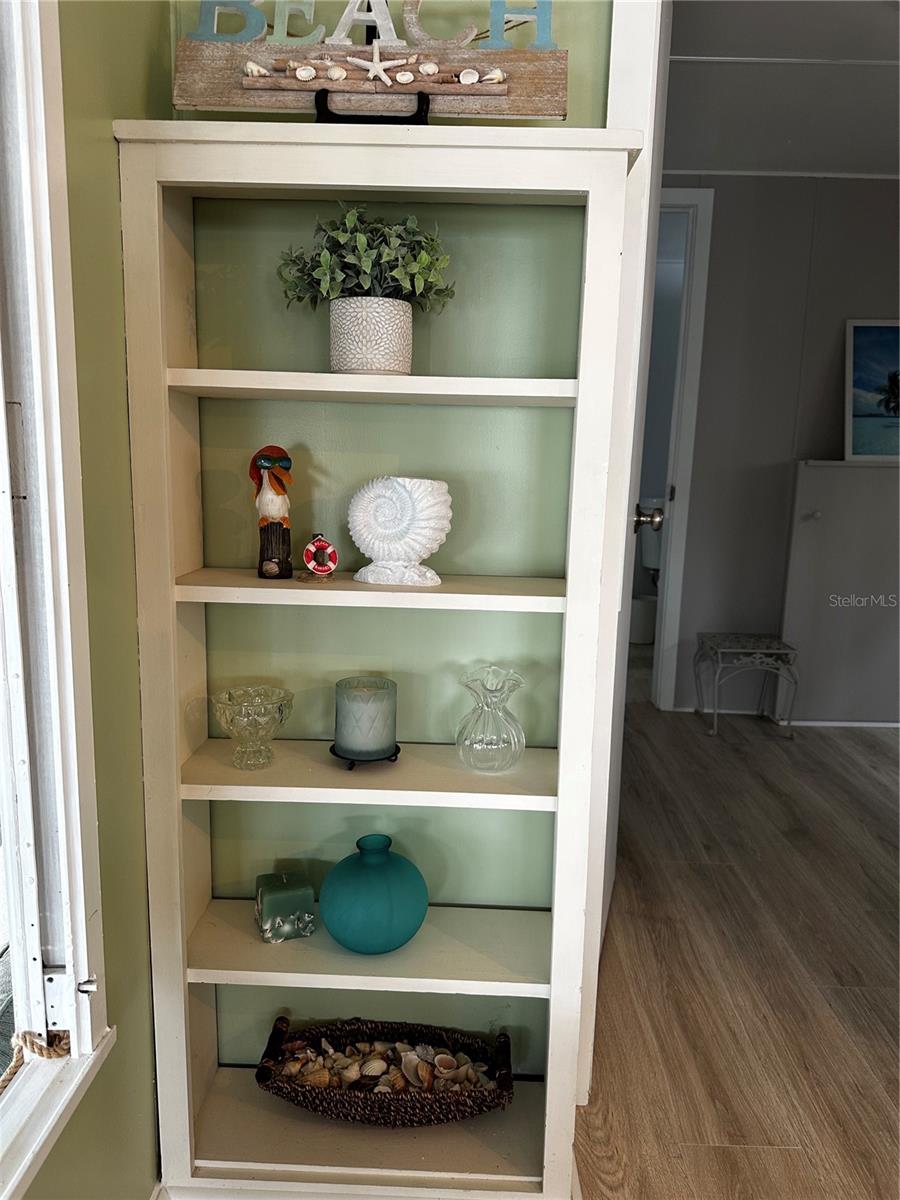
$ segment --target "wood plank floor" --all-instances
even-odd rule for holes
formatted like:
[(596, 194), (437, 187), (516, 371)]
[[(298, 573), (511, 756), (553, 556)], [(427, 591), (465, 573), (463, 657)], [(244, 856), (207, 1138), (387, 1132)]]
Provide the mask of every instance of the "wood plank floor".
[(772, 725), (747, 717), (722, 717), (719, 738), (709, 738), (696, 715), (657, 712), (646, 699), (629, 703), (623, 762), (618, 872), (600, 973), (593, 1086), (590, 1102), (579, 1114), (576, 1148), (585, 1200), (897, 1200), (898, 954), (897, 731), (802, 728), (790, 742)]

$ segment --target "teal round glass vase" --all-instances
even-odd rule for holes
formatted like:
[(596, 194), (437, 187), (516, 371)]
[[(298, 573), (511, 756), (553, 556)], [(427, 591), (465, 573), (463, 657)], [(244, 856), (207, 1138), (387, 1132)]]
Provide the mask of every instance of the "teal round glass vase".
[(319, 913), (322, 922), (334, 940), (349, 950), (364, 954), (383, 954), (399, 948), (411, 939), (422, 925), (428, 909), (428, 895), (426, 883), (418, 868), (408, 859), (390, 850), (391, 837), (380, 834), (362, 836), (356, 843), (358, 853), (352, 854), (335, 865), (325, 878), (320, 890)]

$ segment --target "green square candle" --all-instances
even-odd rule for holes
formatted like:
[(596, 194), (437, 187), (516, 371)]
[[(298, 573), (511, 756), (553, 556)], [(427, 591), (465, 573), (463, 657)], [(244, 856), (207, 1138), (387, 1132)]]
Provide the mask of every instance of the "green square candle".
[(297, 872), (276, 872), (258, 875), (256, 879), (256, 922), (261, 937), (267, 942), (276, 943), (299, 937), (309, 937), (315, 930), (314, 903), (314, 893), (304, 874)]

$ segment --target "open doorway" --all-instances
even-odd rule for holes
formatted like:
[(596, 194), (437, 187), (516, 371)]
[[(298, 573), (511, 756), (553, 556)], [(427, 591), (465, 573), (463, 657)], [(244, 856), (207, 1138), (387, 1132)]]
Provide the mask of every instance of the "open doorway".
[(645, 516), (653, 516), (639, 529), (634, 566), (631, 636), (632, 698), (650, 698), (658, 709), (674, 709), (682, 587), (703, 334), (714, 193), (711, 189), (662, 189), (661, 195), (652, 332), (640, 481), (639, 506)]

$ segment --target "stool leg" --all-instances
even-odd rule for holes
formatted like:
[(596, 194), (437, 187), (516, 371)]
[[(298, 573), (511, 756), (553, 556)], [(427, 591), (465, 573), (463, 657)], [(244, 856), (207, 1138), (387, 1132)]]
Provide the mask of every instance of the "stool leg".
[(757, 711), (757, 716), (763, 719), (766, 715), (765, 700), (770, 678), (770, 673), (764, 669), (762, 672), (762, 682), (760, 690)]
[(799, 684), (799, 680), (795, 672), (792, 669), (784, 673), (782, 677), (786, 679), (790, 686), (790, 695), (786, 717), (786, 735), (790, 740), (794, 740), (796, 735), (791, 723), (792, 721), (793, 710)]
[(703, 714), (705, 710), (703, 692), (701, 667), (702, 663), (702, 651), (698, 649), (693, 656), (693, 667), (697, 705), (697, 712)]
[(721, 665), (717, 664), (715, 671), (713, 685), (713, 719), (711, 729), (708, 731), (710, 736), (716, 736), (718, 732), (719, 698), (719, 688), (722, 669)]

